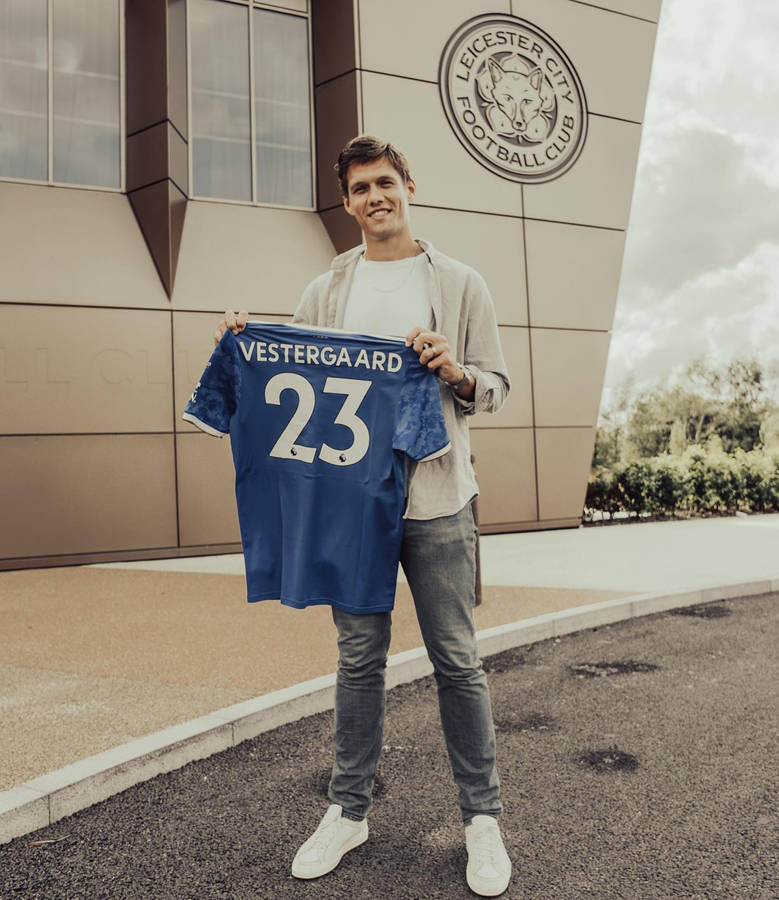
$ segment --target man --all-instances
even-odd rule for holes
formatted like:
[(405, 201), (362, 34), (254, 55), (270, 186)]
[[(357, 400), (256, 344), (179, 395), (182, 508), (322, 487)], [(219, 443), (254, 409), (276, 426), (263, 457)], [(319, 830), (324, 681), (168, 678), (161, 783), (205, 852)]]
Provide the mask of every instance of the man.
[[(404, 157), (393, 145), (362, 135), (347, 143), (336, 164), (345, 209), (361, 226), (366, 243), (336, 257), (330, 270), (307, 286), (292, 322), (341, 328), (351, 332), (402, 335), (423, 363), (441, 379), (444, 416), (452, 447), (448, 454), (420, 463), (410, 462), (401, 562), (413, 596), (422, 635), (435, 672), (442, 725), (459, 797), (468, 851), (467, 882), (474, 893), (495, 897), (506, 890), (512, 872), (496, 820), (501, 808), (495, 758), (495, 735), (488, 688), (477, 652), (473, 621), (476, 531), (470, 503), (478, 492), (471, 464), (467, 416), (477, 411), (497, 412), (509, 391), (509, 380), (500, 346), (494, 308), (484, 281), (477, 272), (437, 251), (430, 243), (412, 238), (408, 208), (417, 190)], [(312, 836), (301, 847), (293, 860), (292, 875), (303, 879), (319, 877), (335, 868), (345, 853), (368, 840), (367, 816), (382, 739), (385, 702), (384, 675), (390, 638), (391, 612), (355, 615), (333, 607), (339, 650), (335, 706), (334, 763), (329, 788), (330, 807)], [(237, 334), (246, 324), (248, 314), (227, 312), (214, 337), (217, 343), (227, 327)]]

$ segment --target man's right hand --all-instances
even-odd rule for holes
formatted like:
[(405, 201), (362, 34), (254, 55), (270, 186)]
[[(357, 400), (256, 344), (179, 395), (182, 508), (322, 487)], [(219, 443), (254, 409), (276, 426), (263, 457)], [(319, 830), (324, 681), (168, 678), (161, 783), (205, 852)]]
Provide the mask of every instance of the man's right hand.
[(231, 310), (227, 310), (214, 333), (214, 342), (216, 346), (221, 339), (225, 331), (229, 329), (236, 335), (240, 333), (246, 326), (248, 319), (248, 311), (241, 311), (237, 313)]

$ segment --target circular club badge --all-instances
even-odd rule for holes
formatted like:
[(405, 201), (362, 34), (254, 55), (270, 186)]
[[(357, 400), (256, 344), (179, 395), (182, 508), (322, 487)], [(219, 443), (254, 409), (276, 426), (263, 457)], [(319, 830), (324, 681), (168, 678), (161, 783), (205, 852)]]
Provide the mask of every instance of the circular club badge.
[(485, 14), (467, 21), (449, 38), (441, 57), (439, 71), (439, 89), (446, 116), (458, 139), (479, 163), (503, 178), (524, 183), (538, 183), (556, 178), (572, 166), (582, 150), (587, 132), (587, 106), (583, 87), (571, 62), (556, 42), (533, 24), (511, 15)]

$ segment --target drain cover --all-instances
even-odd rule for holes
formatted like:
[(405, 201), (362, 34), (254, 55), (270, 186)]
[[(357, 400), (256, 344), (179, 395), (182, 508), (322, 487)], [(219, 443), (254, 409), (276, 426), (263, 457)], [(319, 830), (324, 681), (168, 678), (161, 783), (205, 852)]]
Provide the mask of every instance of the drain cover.
[(634, 755), (625, 752), (615, 747), (604, 749), (583, 751), (576, 760), (580, 766), (593, 769), (597, 772), (602, 773), (621, 771), (632, 773), (636, 771), (639, 765), (638, 760)]
[(501, 673), (512, 670), (517, 667), (524, 665), (525, 661), (524, 654), (518, 648), (513, 648), (490, 656), (483, 660), (483, 668), (486, 673)]
[(554, 718), (542, 713), (533, 713), (519, 716), (509, 713), (508, 715), (500, 716), (496, 716), (494, 722), (495, 726), (498, 731), (519, 733), (529, 731), (541, 731), (550, 730), (555, 724)]
[(569, 674), (581, 678), (587, 677), (592, 678), (623, 674), (652, 672), (658, 670), (659, 666), (650, 663), (631, 660), (615, 661), (584, 662), (572, 665), (567, 668)]
[(725, 617), (731, 615), (732, 611), (731, 609), (722, 604), (709, 604), (679, 608), (670, 611), (675, 615), (679, 615), (709, 619)]

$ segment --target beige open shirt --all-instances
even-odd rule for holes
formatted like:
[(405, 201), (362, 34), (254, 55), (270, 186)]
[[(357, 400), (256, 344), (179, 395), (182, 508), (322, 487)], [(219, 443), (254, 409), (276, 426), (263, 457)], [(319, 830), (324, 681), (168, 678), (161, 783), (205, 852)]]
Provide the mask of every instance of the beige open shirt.
[[(473, 269), (436, 250), (429, 242), (417, 240), (430, 261), (431, 297), (434, 331), (446, 337), (458, 362), (467, 365), (476, 379), (473, 401), (466, 401), (456, 395), (451, 387), (441, 383), (441, 397), (445, 421), (452, 449), (442, 456), (422, 463), (408, 462), (408, 501), (404, 518), (431, 519), (455, 514), (479, 492), (472, 466), (467, 416), (477, 412), (496, 412), (502, 407), (511, 386), (500, 343), (494, 306), (484, 279)], [(353, 275), (359, 258), (365, 250), (365, 246), (358, 246), (336, 257), (329, 270), (308, 285), (292, 320), (295, 324), (342, 328)]]

